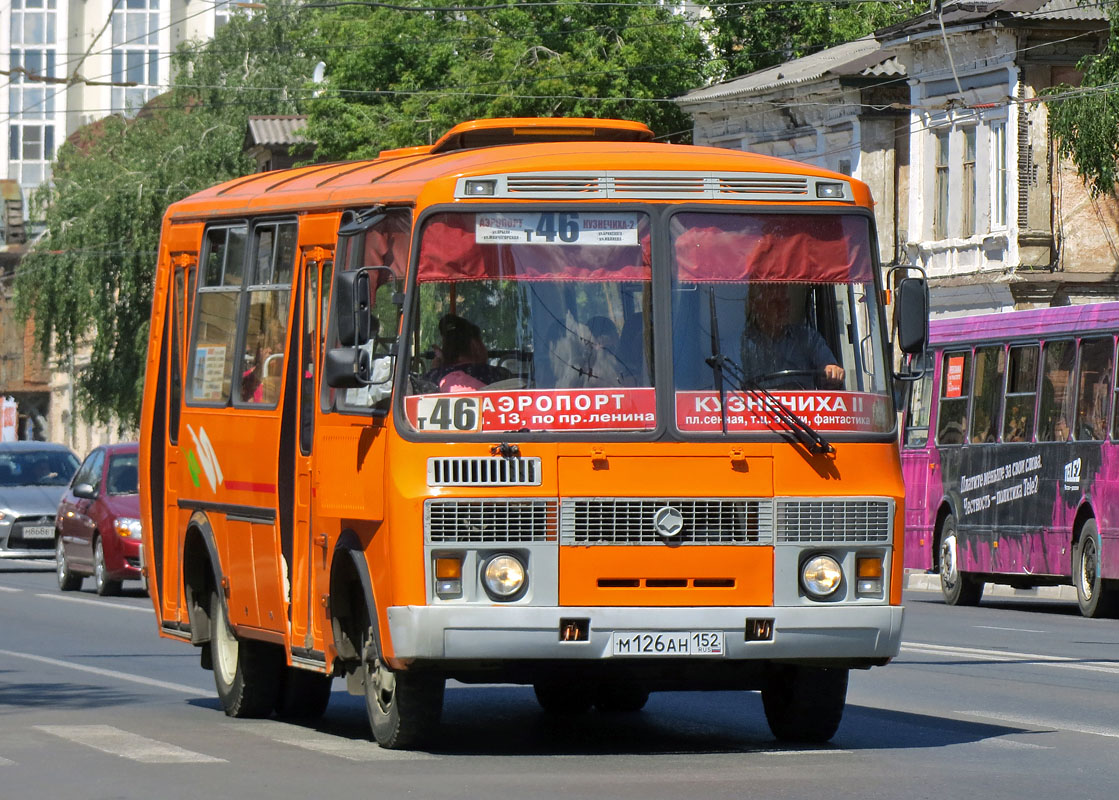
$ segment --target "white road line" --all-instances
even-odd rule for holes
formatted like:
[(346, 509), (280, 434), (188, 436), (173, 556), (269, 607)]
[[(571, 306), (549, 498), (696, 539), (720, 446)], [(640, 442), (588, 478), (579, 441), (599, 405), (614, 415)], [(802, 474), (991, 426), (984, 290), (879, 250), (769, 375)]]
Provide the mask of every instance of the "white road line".
[(976, 660), (987, 660), (1005, 662), (1034, 662), (1041, 666), (1097, 672), (1115, 675), (1119, 675), (1119, 664), (1091, 661), (1080, 661), (1069, 657), (996, 650), (939, 645), (930, 643), (909, 642), (902, 645), (901, 652), (919, 653)]
[(22, 590), (18, 588), (10, 587), (0, 586), (0, 592), (17, 593), (21, 592)]
[(15, 765), (16, 762), (10, 760), (0, 756), (0, 767), (5, 766), (10, 766)]
[(978, 629), (995, 630), (1015, 632), (1040, 633), (1046, 633), (1042, 630), (1028, 629), (1022, 629), (1010, 627), (976, 625), (977, 626), (971, 626)]
[(969, 711), (954, 711), (953, 714), (964, 717), (1007, 723), (1038, 729), (1046, 729), (1119, 739), (1119, 729), (1100, 726), (1093, 726), (1073, 725), (1060, 720), (1042, 719), (996, 713)]
[(153, 679), (127, 673), (90, 666), (37, 655), (6, 650), (0, 650), (0, 656), (6, 656), (25, 659), (54, 666), (85, 672), (111, 678), (169, 690), (196, 697), (210, 697), (210, 693), (185, 685)]
[(58, 600), (68, 602), (88, 604), (105, 608), (143, 612), (150, 614), (154, 614), (154, 608), (150, 606), (139, 606), (96, 600), (88, 598), (59, 594), (45, 593), (37, 593), (36, 597)]
[(301, 726), (269, 720), (246, 720), (235, 723), (230, 723), (229, 727), (274, 741), (319, 753), (361, 762), (433, 760), (437, 757), (427, 753), (412, 751), (384, 750), (372, 741), (352, 739), (325, 733)]
[(84, 745), (106, 753), (139, 762), (156, 764), (175, 763), (227, 763), (225, 759), (187, 750), (183, 748), (106, 725), (74, 725), (70, 726), (48, 725), (39, 725), (33, 727), (48, 734)]

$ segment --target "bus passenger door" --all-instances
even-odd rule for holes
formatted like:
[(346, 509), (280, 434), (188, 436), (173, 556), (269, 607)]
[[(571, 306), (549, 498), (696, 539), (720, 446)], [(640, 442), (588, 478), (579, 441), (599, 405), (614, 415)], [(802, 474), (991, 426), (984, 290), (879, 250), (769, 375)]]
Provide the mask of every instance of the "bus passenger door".
[(317, 661), (323, 657), (317, 653), (312, 656), (311, 652), (316, 650), (311, 621), (317, 604), (316, 575), (326, 558), (326, 548), (315, 538), (323, 533), (316, 531), (312, 512), (313, 490), (313, 442), (317, 408), (316, 377), (319, 373), (321, 354), (324, 299), (328, 295), (334, 255), (332, 250), (317, 246), (302, 250), (300, 286), (299, 349), (297, 448), (295, 461), (294, 504), (295, 528), (291, 577), (291, 644), (293, 652)]
[(923, 377), (910, 387), (908, 406), (905, 411), (901, 458), (906, 492), (905, 503), (905, 520), (906, 534), (904, 563), (907, 568), (931, 569), (933, 565), (932, 541), (936, 510), (936, 504), (941, 492), (941, 477), (935, 445), (935, 425), (931, 425), (932, 389), (933, 366), (929, 364)]

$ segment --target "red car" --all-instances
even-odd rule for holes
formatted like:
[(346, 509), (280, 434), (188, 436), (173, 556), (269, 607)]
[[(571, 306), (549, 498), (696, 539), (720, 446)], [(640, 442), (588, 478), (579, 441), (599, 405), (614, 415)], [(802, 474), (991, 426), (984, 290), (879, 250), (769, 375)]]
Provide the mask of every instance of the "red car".
[(124, 443), (98, 447), (92, 451), (79, 468), (61, 499), (55, 519), (55, 548), (58, 583), (61, 590), (72, 591), (80, 588), (85, 576), (93, 575), (98, 595), (110, 595), (119, 593), (123, 579), (141, 579), (140, 552), (142, 535), (138, 489), (138, 443)]

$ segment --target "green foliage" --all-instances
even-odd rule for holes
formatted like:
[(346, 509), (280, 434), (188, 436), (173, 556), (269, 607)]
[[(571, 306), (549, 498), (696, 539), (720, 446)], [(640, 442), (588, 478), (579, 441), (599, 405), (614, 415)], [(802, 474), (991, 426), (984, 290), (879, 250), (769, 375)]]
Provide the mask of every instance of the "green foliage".
[(482, 0), (486, 10), (449, 13), (435, 9), (442, 5), (425, 1), (426, 12), (354, 6), (318, 18), (326, 49), (327, 79), (324, 94), (310, 105), (310, 136), (318, 143), (320, 159), (373, 157), (380, 149), (430, 143), (460, 121), (486, 117), (551, 116), (618, 117), (646, 122), (658, 134), (679, 139), (690, 131), (690, 123), (670, 99), (703, 84), (706, 52), (698, 29), (655, 0), (605, 7), (576, 2), (507, 4), (496, 0)]
[(717, 80), (727, 80), (763, 69), (868, 35), (875, 30), (928, 11), (928, 3), (897, 0), (890, 2), (853, 2), (846, 4), (827, 2), (787, 2), (752, 4), (725, 3), (720, 0), (699, 0), (709, 13), (703, 23), (716, 59), (711, 68), (711, 77)]
[(1101, 54), (1084, 57), (1078, 66), (1084, 75), (1079, 91), (1065, 85), (1053, 87), (1045, 93), (1049, 96), (1048, 111), (1051, 129), (1056, 138), (1059, 154), (1072, 160), (1094, 195), (1115, 194), (1119, 173), (1119, 97), (1115, 90), (1119, 77), (1119, 12), (1114, 5), (1111, 10), (1111, 33), (1105, 49)]

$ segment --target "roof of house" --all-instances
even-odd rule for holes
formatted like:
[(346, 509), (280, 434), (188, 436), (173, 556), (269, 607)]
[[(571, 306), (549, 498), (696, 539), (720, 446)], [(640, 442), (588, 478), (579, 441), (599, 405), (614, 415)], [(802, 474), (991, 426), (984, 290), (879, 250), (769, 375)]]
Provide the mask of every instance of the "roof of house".
[(1057, 22), (1088, 22), (1104, 24), (1109, 19), (1102, 3), (1082, 4), (1076, 0), (957, 0), (941, 4), (939, 13), (933, 10), (874, 32), (880, 42), (939, 28), (941, 23), (948, 27), (990, 22), (1018, 25), (1039, 22), (1043, 24)]
[(266, 116), (249, 116), (246, 135), (245, 147), (262, 146), (266, 147), (287, 146), (307, 143), (308, 140), (304, 134), (307, 124), (307, 117), (300, 115), (270, 115)]
[(767, 92), (780, 87), (806, 83), (828, 78), (841, 78), (857, 76), (905, 76), (904, 67), (872, 36), (867, 36), (731, 80), (689, 92), (677, 101), (683, 104), (713, 100), (719, 100)]

